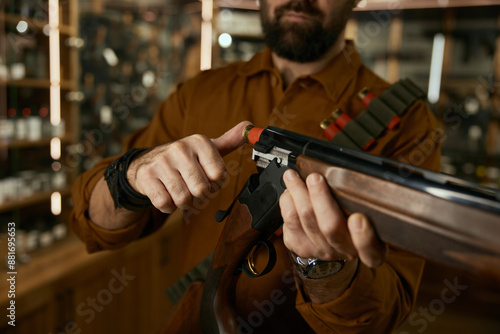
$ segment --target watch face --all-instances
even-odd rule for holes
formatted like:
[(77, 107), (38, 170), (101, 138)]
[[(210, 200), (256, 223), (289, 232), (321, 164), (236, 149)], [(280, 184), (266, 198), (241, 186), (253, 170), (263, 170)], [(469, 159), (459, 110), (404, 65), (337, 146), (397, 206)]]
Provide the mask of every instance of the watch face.
[(329, 261), (319, 261), (319, 260), (309, 267), (309, 270), (305, 274), (306, 277), (313, 278), (322, 278), (336, 273), (342, 269), (345, 263), (345, 260)]
[(319, 260), (315, 258), (304, 258), (299, 256), (292, 252), (291, 253), (292, 256), (299, 268), (300, 273), (307, 278), (316, 279), (326, 277), (336, 273), (341, 270), (344, 266), (346, 261), (344, 259), (340, 259), (335, 261), (325, 261)]

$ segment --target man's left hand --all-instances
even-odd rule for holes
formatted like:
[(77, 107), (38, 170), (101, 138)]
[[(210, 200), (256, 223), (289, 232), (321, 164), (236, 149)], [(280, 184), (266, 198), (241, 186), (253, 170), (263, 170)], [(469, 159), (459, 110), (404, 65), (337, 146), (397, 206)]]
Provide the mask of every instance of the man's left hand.
[(346, 219), (344, 214), (333, 197), (325, 180), (321, 175), (314, 173), (308, 176), (305, 183), (294, 170), (288, 170), (283, 176), (287, 189), (280, 199), (281, 212), (284, 220), (283, 235), (285, 246), (290, 250), (302, 257), (311, 257), (328, 261), (340, 259), (352, 260), (358, 256), (363, 263), (369, 267), (377, 267), (383, 263), (387, 255), (387, 245), (379, 240), (372, 226), (365, 215), (357, 213), (353, 213)]

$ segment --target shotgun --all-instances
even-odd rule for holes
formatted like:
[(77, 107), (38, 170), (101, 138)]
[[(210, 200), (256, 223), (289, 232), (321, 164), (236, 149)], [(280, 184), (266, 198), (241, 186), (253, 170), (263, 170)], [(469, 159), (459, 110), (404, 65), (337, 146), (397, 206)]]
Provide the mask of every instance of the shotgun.
[[(285, 188), (282, 179), (283, 172), (290, 168), (295, 169), (304, 180), (311, 173), (319, 173), (324, 176), (334, 196), (346, 215), (355, 212), (363, 213), (369, 218), (381, 240), (395, 247), (401, 248), (427, 259), (461, 268), (500, 280), (500, 191), (485, 187), (454, 177), (430, 171), (351, 149), (275, 127), (260, 128), (248, 126), (243, 134), (246, 141), (254, 145), (253, 158), (256, 162), (259, 173), (251, 176), (243, 189), (228, 210), (218, 212), (216, 221), (228, 218), (215, 250), (205, 281), (192, 284), (176, 307), (164, 329), (164, 333), (237, 333), (234, 292), (239, 270), (252, 277), (266, 274), (274, 266), (272, 246), (266, 240), (282, 225), (278, 201)], [(262, 273), (255, 273), (245, 259), (255, 245), (263, 245), (268, 248), (270, 261)], [(184, 321), (189, 327), (177, 327), (185, 309), (191, 309), (201, 322)]]

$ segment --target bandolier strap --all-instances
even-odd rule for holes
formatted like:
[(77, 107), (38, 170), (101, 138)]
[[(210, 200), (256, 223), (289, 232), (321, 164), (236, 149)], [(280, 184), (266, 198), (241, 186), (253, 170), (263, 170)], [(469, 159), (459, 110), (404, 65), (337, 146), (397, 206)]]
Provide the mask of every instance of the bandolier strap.
[(379, 97), (375, 97), (366, 87), (358, 93), (358, 97), (365, 106), (367, 108), (361, 112), (356, 119), (352, 119), (346, 114), (339, 109), (335, 110), (330, 117), (321, 122), (320, 126), (323, 130), (323, 134), (333, 143), (347, 147), (360, 150), (368, 150), (375, 144), (376, 138), (380, 137), (386, 129), (391, 130), (395, 128), (400, 122), (400, 118), (417, 100), (425, 98), (425, 92), (418, 87), (414, 82), (409, 79), (402, 79), (383, 92)]

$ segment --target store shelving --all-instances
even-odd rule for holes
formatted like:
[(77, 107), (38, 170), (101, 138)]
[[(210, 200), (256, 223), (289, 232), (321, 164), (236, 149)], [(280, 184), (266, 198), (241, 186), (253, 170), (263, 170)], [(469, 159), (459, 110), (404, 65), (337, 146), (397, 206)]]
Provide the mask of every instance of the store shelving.
[[(80, 74), (78, 59), (78, 48), (74, 46), (75, 38), (79, 43), (78, 36), (78, 0), (53, 1), (58, 6), (57, 21), (49, 21), (49, 1), (10, 0), (0, 4), (0, 65), (2, 69), (0, 73), (0, 130), (0, 182), (15, 179), (15, 183), (22, 178), (19, 175), (29, 173), (31, 179), (36, 178), (43, 174), (47, 181), (43, 188), (36, 187), (29, 191), (22, 191), (2, 185), (3, 189), (0, 193), (0, 229), (5, 221), (15, 221), (19, 233), (26, 233), (33, 229), (46, 228), (53, 224), (65, 224), (71, 208), (69, 199), (70, 187), (79, 171), (78, 166), (66, 164), (68, 148), (78, 144), (78, 130), (79, 102), (66, 97), (71, 93), (78, 92), (79, 87), (78, 80)], [(61, 195), (61, 211), (54, 209), (51, 197), (55, 191)], [(36, 120), (37, 127), (35, 135), (32, 129), (23, 124), (24, 129), (22, 135), (17, 132), (20, 126), (18, 122), (28, 123)], [(33, 224), (37, 217), (51, 217), (46, 219), (46, 227)], [(55, 174), (64, 181), (62, 186), (51, 186)], [(15, 65), (21, 68), (20, 73), (14, 74)], [(55, 54), (59, 58), (59, 62), (52, 61)], [(21, 183), (20, 187), (29, 186), (29, 183)], [(59, 76), (52, 73), (56, 68)], [(53, 39), (55, 31), (58, 39)]]
[(49, 201), (53, 192), (59, 192), (63, 196), (67, 196), (71, 194), (71, 187), (66, 187), (61, 189), (55, 189), (48, 191), (44, 191), (33, 195), (28, 197), (19, 199), (6, 201), (0, 204), (0, 213), (18, 209), (26, 208), (27, 207)]

